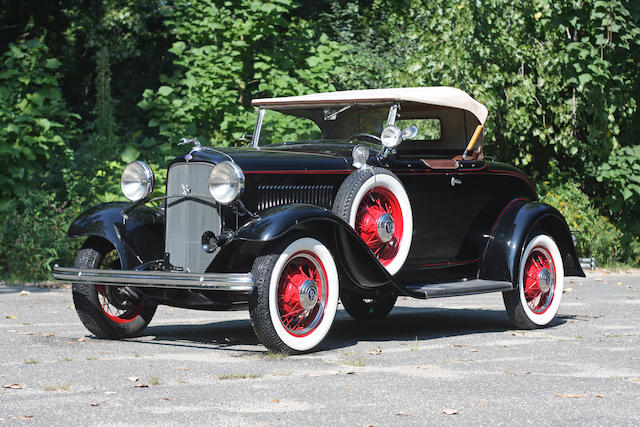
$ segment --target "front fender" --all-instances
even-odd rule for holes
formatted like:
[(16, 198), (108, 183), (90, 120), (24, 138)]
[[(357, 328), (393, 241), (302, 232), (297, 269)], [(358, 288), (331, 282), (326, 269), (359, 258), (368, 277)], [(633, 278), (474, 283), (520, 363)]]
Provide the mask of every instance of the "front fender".
[[(72, 222), (68, 231), (69, 237), (92, 236), (103, 238), (109, 241), (117, 249), (121, 262), (121, 269), (131, 269), (145, 262), (163, 258), (164, 246), (164, 226), (156, 211), (144, 205), (140, 205), (133, 207), (134, 203), (124, 202), (112, 202), (95, 206), (84, 212)], [(123, 213), (126, 209), (126, 220)]]
[(481, 263), (479, 278), (490, 280), (506, 280), (516, 284), (522, 252), (531, 234), (536, 231), (540, 231), (551, 236), (558, 246), (563, 258), (564, 272), (565, 276), (578, 276), (585, 277), (580, 265), (567, 224), (562, 215), (557, 209), (547, 204), (535, 201), (531, 202), (522, 199), (518, 199), (511, 202), (503, 211), (494, 226)]
[(344, 221), (329, 210), (312, 205), (294, 204), (275, 207), (266, 211), (239, 229), (221, 249), (210, 267), (210, 271), (250, 271), (254, 258), (268, 252), (276, 245), (295, 232), (319, 238), (329, 247), (343, 276), (349, 279), (347, 286), (353, 286), (371, 289), (383, 287), (391, 284), (398, 285), (351, 227)]

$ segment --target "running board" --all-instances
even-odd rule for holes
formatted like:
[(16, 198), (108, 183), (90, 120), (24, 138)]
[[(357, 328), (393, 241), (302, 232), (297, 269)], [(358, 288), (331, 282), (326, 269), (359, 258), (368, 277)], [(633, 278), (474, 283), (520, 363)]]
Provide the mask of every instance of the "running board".
[(407, 289), (414, 292), (420, 292), (424, 293), (426, 298), (436, 298), (458, 296), (505, 291), (509, 291), (513, 289), (512, 283), (505, 281), (494, 281), (488, 280), (477, 279), (473, 280), (445, 283), (440, 283), (408, 286)]

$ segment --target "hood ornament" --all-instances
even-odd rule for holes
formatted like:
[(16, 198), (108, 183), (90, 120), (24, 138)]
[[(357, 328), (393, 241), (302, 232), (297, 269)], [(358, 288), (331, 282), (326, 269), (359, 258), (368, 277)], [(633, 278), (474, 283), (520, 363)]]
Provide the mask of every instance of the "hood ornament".
[(181, 138), (178, 144), (178, 145), (193, 144), (193, 147), (189, 153), (184, 156), (184, 158), (187, 163), (193, 158), (192, 153), (197, 151), (201, 151), (202, 150), (202, 146), (200, 142), (196, 139), (194, 138)]

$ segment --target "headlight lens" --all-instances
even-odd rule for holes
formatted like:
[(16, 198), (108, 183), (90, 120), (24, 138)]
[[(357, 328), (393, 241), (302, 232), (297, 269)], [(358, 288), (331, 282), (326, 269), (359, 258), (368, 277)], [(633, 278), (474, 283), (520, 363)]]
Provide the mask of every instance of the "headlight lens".
[(147, 197), (153, 192), (155, 184), (155, 178), (152, 170), (147, 164), (141, 161), (136, 161), (127, 165), (124, 169), (121, 178), (121, 185), (122, 191), (126, 198), (134, 202), (141, 200)]
[(211, 171), (209, 179), (209, 190), (214, 199), (221, 204), (228, 204), (234, 201), (242, 192), (244, 188), (244, 175), (240, 167), (233, 163), (228, 161), (224, 161), (216, 165)]
[(384, 146), (390, 148), (397, 146), (401, 142), (402, 138), (402, 132), (396, 125), (391, 125), (384, 128), (381, 134), (381, 140)]

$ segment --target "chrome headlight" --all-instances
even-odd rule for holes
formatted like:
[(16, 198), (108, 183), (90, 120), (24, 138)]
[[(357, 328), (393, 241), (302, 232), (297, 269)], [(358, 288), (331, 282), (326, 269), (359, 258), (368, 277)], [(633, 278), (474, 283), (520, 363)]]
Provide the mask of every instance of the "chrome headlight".
[(155, 178), (152, 170), (145, 162), (139, 161), (130, 162), (124, 169), (121, 178), (121, 185), (122, 191), (126, 198), (134, 202), (147, 198), (153, 191), (155, 186)]
[(215, 166), (210, 173), (209, 182), (209, 190), (214, 199), (221, 204), (228, 204), (234, 201), (242, 192), (244, 188), (244, 175), (240, 167), (234, 163), (227, 161), (223, 161)]

